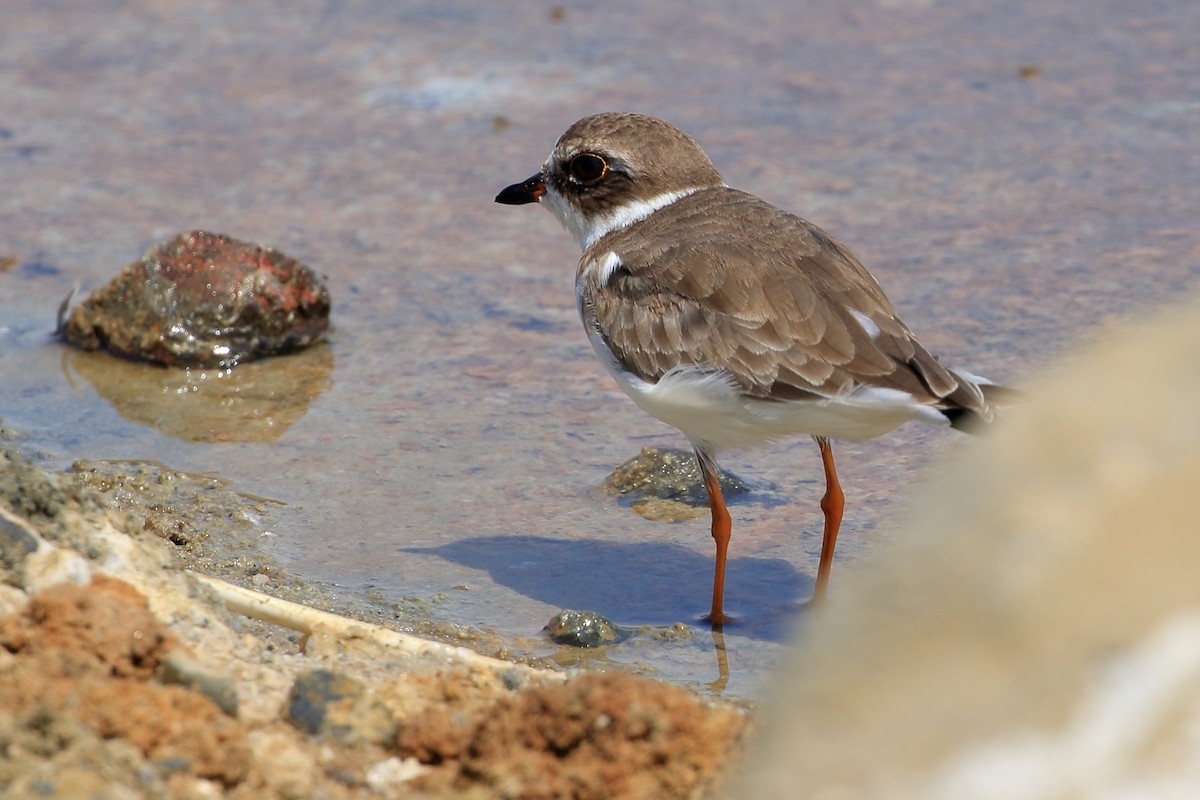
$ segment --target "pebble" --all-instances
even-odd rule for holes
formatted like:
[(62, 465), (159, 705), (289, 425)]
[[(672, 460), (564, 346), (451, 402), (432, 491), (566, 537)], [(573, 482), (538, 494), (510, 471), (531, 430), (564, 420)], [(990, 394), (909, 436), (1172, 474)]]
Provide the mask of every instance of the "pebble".
[(316, 790), (319, 783), (320, 768), (310, 752), (293, 738), (277, 730), (257, 730), (248, 735), (248, 740), (256, 761), (259, 766), (266, 791), (262, 794), (284, 798), (308, 798), (320, 796)]
[(339, 744), (350, 746), (361, 743), (386, 744), (396, 736), (397, 723), (386, 706), (369, 695), (365, 686), (355, 679), (324, 669), (319, 669), (300, 674), (294, 683), (288, 699), (287, 719), (296, 728), (314, 736), (330, 739)]
[(245, 361), (303, 348), (321, 340), (328, 328), (331, 298), (321, 278), (306, 266), (273, 249), (243, 242), (223, 235), (193, 229), (149, 250), (143, 257), (127, 266), (114, 280), (73, 309), (58, 329), (68, 341), (86, 350), (106, 349), (122, 356), (169, 365), (228, 368)]
[(604, 617), (594, 612), (586, 611), (563, 610), (550, 620), (545, 628), (554, 642), (558, 644), (579, 647), (593, 647), (620, 642), (628, 636), (628, 632)]
[(7, 569), (16, 569), (25, 557), (36, 550), (38, 546), (38, 538), (21, 525), (4, 516), (0, 516), (0, 565)]
[(27, 556), (24, 561), (23, 588), (32, 595), (63, 583), (88, 584), (92, 576), (90, 566), (84, 557), (73, 551), (47, 545)]
[(4, 618), (18, 612), (28, 603), (29, 597), (27, 593), (16, 587), (6, 584), (0, 583), (0, 619)]
[(231, 675), (216, 670), (205, 664), (194, 655), (183, 648), (174, 648), (165, 656), (156, 671), (156, 675), (160, 681), (166, 684), (175, 684), (195, 689), (210, 699), (223, 711), (231, 717), (238, 717), (238, 699), (235, 681)]
[(414, 758), (407, 758), (403, 759), (393, 756), (375, 765), (368, 770), (366, 776), (366, 784), (372, 791), (382, 795), (391, 795), (397, 793), (401, 786), (429, 769)]

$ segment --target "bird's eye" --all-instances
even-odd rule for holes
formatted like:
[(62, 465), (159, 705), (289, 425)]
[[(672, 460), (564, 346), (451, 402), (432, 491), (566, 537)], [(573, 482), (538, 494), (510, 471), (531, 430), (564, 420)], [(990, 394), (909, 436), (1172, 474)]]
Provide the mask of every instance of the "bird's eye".
[(570, 160), (568, 167), (568, 171), (572, 179), (581, 184), (588, 185), (597, 183), (607, 175), (609, 169), (606, 160), (602, 157), (593, 153), (581, 153)]

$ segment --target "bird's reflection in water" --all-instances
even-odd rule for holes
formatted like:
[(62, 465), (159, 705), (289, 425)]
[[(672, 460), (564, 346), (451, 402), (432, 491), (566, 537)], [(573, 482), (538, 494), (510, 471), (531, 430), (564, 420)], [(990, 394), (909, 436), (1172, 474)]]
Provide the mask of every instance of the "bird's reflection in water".
[(715, 695), (719, 695), (723, 693), (730, 680), (730, 671), (728, 655), (722, 626), (713, 626), (711, 633), (716, 659), (718, 671), (718, 677), (707, 684), (708, 689)]

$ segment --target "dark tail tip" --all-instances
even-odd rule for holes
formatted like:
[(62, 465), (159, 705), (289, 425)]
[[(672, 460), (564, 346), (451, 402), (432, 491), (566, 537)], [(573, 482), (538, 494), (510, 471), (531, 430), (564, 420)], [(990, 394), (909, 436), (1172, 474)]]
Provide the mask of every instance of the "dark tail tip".
[(954, 429), (976, 435), (982, 434), (984, 430), (996, 417), (998, 412), (1023, 400), (1023, 393), (1017, 390), (1002, 386), (980, 383), (979, 388), (984, 396), (984, 406), (981, 410), (958, 406), (938, 409), (947, 418)]
[(952, 428), (975, 435), (981, 434), (989, 421), (973, 411), (959, 407), (938, 409), (949, 421)]

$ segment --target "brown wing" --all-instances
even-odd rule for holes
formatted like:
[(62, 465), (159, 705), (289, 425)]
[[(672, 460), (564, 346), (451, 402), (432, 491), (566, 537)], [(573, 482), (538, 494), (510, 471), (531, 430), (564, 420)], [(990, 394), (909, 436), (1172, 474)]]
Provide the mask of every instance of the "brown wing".
[[(904, 390), (923, 403), (990, 416), (979, 388), (940, 365), (899, 319), (871, 274), (839, 243), (809, 223), (742, 192), (721, 188), (703, 190), (674, 203), (670, 215), (659, 214), (606, 236), (586, 251), (580, 266), (584, 318), (597, 326), (621, 365), (645, 380), (654, 382), (670, 368), (697, 363), (729, 372), (749, 396), (779, 400), (844, 395), (864, 385)], [(756, 230), (752, 246), (741, 230), (751, 225)], [(610, 252), (616, 254), (620, 264), (602, 268)]]

